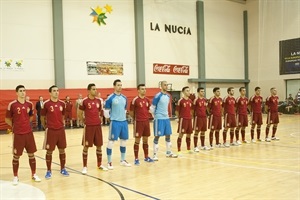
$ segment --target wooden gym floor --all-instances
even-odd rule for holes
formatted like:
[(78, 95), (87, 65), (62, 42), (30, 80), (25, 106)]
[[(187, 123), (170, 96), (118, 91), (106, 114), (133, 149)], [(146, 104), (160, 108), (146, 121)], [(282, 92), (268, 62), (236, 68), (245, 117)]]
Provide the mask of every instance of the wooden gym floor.
[[(191, 154), (184, 153), (177, 159), (168, 158), (164, 157), (165, 147), (164, 138), (160, 138), (159, 162), (151, 163), (144, 163), (143, 158), (143, 152), (140, 146), (140, 154), (141, 166), (123, 167), (119, 165), (120, 154), (119, 149), (119, 141), (114, 143), (113, 154), (114, 171), (99, 171), (96, 167), (95, 147), (89, 149), (88, 168), (88, 175), (82, 175), (82, 148), (81, 143), (82, 129), (66, 129), (68, 146), (66, 150), (67, 156), (67, 166), (70, 176), (62, 177), (59, 173), (59, 166), (58, 151), (54, 151), (52, 164), (53, 176), (50, 180), (43, 179), (46, 171), (45, 152), (42, 148), (44, 132), (34, 132), (35, 138), (38, 149), (36, 153), (37, 173), (43, 181), (39, 183), (35, 183), (30, 180), (30, 170), (26, 153), (21, 157), (19, 173), (20, 185), (11, 187), (12, 173), (11, 135), (4, 134), (0, 135), (0, 193), (0, 199), (22, 199), (23, 185), (29, 185), (42, 191), (47, 199), (171, 199), (279, 199), (300, 199), (300, 115), (281, 115), (277, 133), (280, 141), (245, 144), (238, 147), (223, 148)], [(133, 146), (134, 140), (131, 136), (127, 143), (127, 160), (133, 165)], [(177, 128), (177, 121), (172, 121), (173, 131), (172, 140), (174, 153), (176, 152)], [(104, 125), (103, 130), (104, 145), (103, 149), (103, 163), (106, 163), (106, 147), (108, 127)], [(152, 153), (153, 135), (149, 140), (150, 156)], [(249, 126), (246, 130), (246, 138), (250, 141)], [(182, 151), (186, 149), (184, 136), (182, 146)], [(265, 125), (262, 125), (262, 135), (264, 138)], [(38, 199), (32, 192), (30, 199)], [(9, 187), (4, 187), (4, 182), (9, 183)], [(206, 145), (208, 145), (207, 139), (208, 133), (206, 131)], [(133, 125), (129, 125), (130, 131)], [(21, 197), (15, 194), (21, 193)]]

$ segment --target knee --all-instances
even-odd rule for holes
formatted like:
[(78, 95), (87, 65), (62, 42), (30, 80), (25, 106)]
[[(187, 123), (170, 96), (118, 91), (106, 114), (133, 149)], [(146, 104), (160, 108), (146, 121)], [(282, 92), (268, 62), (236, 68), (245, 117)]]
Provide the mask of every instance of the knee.
[(107, 146), (108, 149), (112, 149), (113, 147), (114, 141), (113, 140), (109, 140)]

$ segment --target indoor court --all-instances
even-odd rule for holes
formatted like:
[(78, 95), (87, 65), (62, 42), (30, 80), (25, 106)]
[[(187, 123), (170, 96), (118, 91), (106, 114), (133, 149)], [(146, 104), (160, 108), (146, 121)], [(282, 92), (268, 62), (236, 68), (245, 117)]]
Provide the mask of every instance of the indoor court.
[[(113, 154), (114, 170), (106, 171), (99, 171), (96, 167), (95, 147), (89, 149), (88, 168), (88, 175), (82, 175), (82, 148), (80, 144), (82, 136), (82, 129), (66, 129), (68, 146), (66, 150), (67, 156), (67, 167), (70, 173), (70, 177), (64, 177), (59, 174), (59, 162), (57, 149), (53, 154), (53, 177), (49, 180), (43, 179), (46, 171), (45, 156), (45, 151), (41, 149), (44, 137), (44, 132), (34, 132), (38, 150), (36, 154), (37, 172), (43, 182), (35, 183), (30, 180), (30, 170), (26, 153), (21, 157), (19, 175), (20, 183), (17, 190), (11, 185), (12, 173), (11, 135), (0, 135), (1, 141), (1, 151), (0, 174), (2, 182), (7, 180), (8, 184), (1, 184), (1, 199), (23, 199), (27, 194), (29, 199), (164, 199), (281, 199), (299, 199), (300, 191), (300, 115), (280, 115), (280, 121), (277, 134), (281, 141), (277, 141), (245, 144), (237, 147), (223, 148), (214, 148), (213, 150), (190, 154), (186, 153), (177, 159), (164, 157), (165, 145), (164, 138), (160, 138), (159, 162), (151, 163), (146, 163), (142, 161), (143, 152), (140, 147), (139, 153), (141, 162), (140, 166), (133, 166), (133, 145), (134, 141), (132, 137), (127, 141), (127, 159), (133, 167), (124, 167), (119, 165), (120, 152), (118, 142), (114, 143)], [(173, 152), (176, 153), (177, 121), (172, 121), (173, 134), (172, 136)], [(106, 143), (105, 139), (108, 132), (108, 126), (103, 126), (103, 132), (104, 136), (103, 163), (106, 163), (105, 147)], [(246, 140), (250, 137), (249, 126), (246, 130)], [(151, 135), (149, 148), (152, 155), (152, 142), (153, 138)], [(184, 136), (182, 146), (182, 151), (186, 150)], [(38, 192), (32, 192), (36, 188), (43, 192), (44, 196)], [(33, 189), (25, 189), (29, 184)], [(264, 124), (261, 130), (264, 137)], [(206, 132), (206, 145), (208, 144), (207, 139), (208, 132)], [(132, 131), (132, 125), (128, 126)], [(266, 118), (264, 114), (264, 123)]]

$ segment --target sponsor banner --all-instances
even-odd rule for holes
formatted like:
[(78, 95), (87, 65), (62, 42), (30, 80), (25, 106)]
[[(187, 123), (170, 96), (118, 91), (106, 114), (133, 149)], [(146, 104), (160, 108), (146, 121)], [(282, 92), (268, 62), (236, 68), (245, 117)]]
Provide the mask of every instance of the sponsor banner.
[(189, 66), (187, 65), (182, 65), (166, 64), (154, 63), (153, 66), (153, 73), (156, 74), (164, 74), (181, 75), (189, 75)]
[(87, 74), (90, 75), (123, 75), (123, 63), (119, 62), (102, 62), (92, 61), (88, 61), (86, 62), (87, 66)]

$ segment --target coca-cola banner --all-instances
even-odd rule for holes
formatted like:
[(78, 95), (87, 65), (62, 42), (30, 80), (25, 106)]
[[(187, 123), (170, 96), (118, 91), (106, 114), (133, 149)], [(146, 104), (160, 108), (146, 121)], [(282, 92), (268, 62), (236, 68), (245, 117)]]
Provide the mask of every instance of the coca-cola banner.
[(189, 75), (189, 66), (187, 65), (182, 65), (166, 64), (154, 63), (153, 66), (153, 73), (156, 74), (165, 74), (182, 75)]

